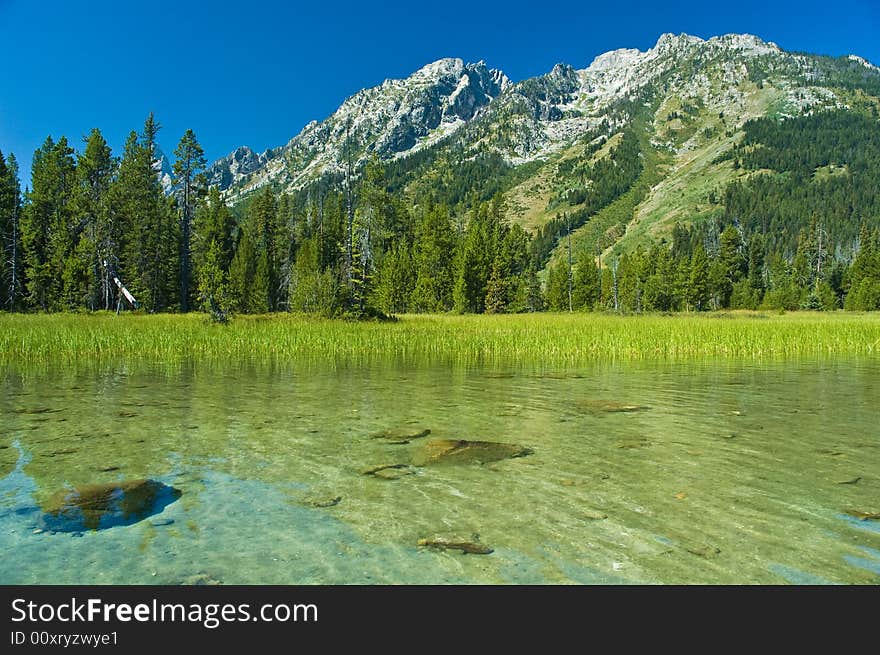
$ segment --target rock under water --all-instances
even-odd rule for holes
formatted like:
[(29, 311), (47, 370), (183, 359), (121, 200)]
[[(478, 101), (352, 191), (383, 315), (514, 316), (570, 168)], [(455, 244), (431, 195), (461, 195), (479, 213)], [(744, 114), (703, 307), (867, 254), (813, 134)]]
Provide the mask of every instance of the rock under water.
[(530, 455), (533, 451), (529, 448), (514, 444), (495, 442), (443, 439), (429, 441), (421, 450), (414, 455), (413, 463), (418, 466), (438, 464), (467, 464), (474, 463), (481, 464)]
[(417, 546), (431, 548), (439, 550), (458, 550), (465, 554), (475, 554), (486, 555), (494, 552), (492, 548), (480, 543), (476, 540), (472, 541), (461, 539), (457, 537), (450, 537), (434, 536), (434, 537), (418, 539)]
[(181, 496), (180, 490), (152, 479), (142, 479), (115, 483), (87, 485), (77, 488), (60, 491), (50, 498), (44, 506), (43, 522), (45, 529), (57, 532), (80, 532), (86, 530), (96, 530), (133, 524), (159, 513)]
[(392, 445), (401, 445), (408, 444), (412, 440), (423, 438), (431, 434), (431, 429), (424, 429), (419, 431), (395, 430), (387, 430), (376, 433), (372, 435), (372, 439), (380, 439), (385, 443)]
[(644, 411), (650, 409), (649, 407), (635, 404), (624, 403), (610, 400), (584, 400), (577, 403), (579, 408), (589, 413), (598, 415), (614, 413), (628, 413)]

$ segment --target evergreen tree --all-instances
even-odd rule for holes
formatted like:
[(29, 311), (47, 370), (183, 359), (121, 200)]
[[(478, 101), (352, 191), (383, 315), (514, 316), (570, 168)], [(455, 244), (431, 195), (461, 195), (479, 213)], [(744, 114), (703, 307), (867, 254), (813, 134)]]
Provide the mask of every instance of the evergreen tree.
[(338, 311), (340, 303), (341, 283), (331, 267), (321, 268), (320, 240), (317, 235), (304, 241), (298, 250), (291, 281), (289, 302), (291, 311), (313, 313), (331, 316)]
[(601, 288), (601, 282), (599, 272), (594, 257), (586, 250), (579, 254), (577, 262), (577, 270), (574, 276), (572, 293), (573, 305), (574, 309), (592, 310), (598, 301)]
[(691, 260), (690, 272), (687, 290), (687, 303), (697, 311), (703, 311), (709, 309), (710, 294), (709, 283), (709, 260), (704, 247), (700, 243), (694, 250)]
[(746, 258), (743, 253), (743, 245), (740, 233), (734, 226), (728, 226), (722, 233), (720, 239), (720, 247), (717, 264), (713, 263), (715, 273), (712, 277), (715, 285), (719, 306), (726, 308), (731, 306), (731, 297), (735, 285), (746, 276), (748, 267)]
[(498, 275), (504, 278), (503, 288), (509, 293), (511, 275), (520, 274), (525, 269), (527, 258), (525, 234), (520, 228), (511, 229), (506, 219), (503, 199), (499, 194), (491, 202), (479, 204), (474, 211), (461, 245), (457, 262), (455, 287), (453, 293), (454, 304), (457, 311), (479, 313), (484, 312), (489, 281), (496, 258), (501, 257)]
[(530, 265), (526, 272), (525, 301), (522, 305), (520, 311), (536, 312), (543, 311), (545, 304), (540, 282), (534, 265)]
[(561, 261), (554, 265), (547, 265), (548, 274), (545, 294), (544, 295), (547, 308), (551, 311), (568, 311), (568, 270), (567, 261)]
[(757, 295), (759, 301), (766, 287), (765, 276), (765, 269), (764, 242), (763, 238), (758, 232), (752, 235), (749, 244), (748, 278), (749, 286)]
[(20, 224), (21, 212), (21, 196), (17, 162), (12, 152), (6, 159), (0, 151), (0, 306), (12, 311), (21, 309), (22, 277), (22, 257)]
[(848, 284), (849, 290), (845, 299), (844, 308), (850, 310), (867, 311), (880, 309), (880, 232), (875, 231), (871, 235), (864, 223), (860, 229), (859, 250), (850, 268)]
[(228, 281), (228, 273), (223, 269), (222, 260), (222, 248), (216, 239), (212, 239), (208, 245), (199, 269), (198, 286), (200, 305), (201, 309), (211, 314), (215, 321), (225, 322), (228, 312), (232, 309)]
[(384, 254), (380, 264), (375, 288), (372, 301), (375, 306), (385, 313), (389, 314), (400, 313), (408, 311), (410, 299), (412, 295), (415, 282), (413, 262), (409, 249), (404, 242), (399, 244)]
[(156, 136), (160, 127), (151, 113), (146, 120), (141, 137), (132, 131), (126, 142), (117, 177), (111, 188), (112, 218), (112, 232), (117, 235), (112, 241), (118, 240), (112, 249), (121, 253), (119, 268), (114, 269), (122, 276), (123, 281), (144, 308), (151, 313), (166, 310), (179, 298), (176, 272), (178, 268), (178, 232), (173, 199), (166, 198), (159, 182)]
[(193, 272), (197, 285), (201, 310), (209, 312), (216, 320), (223, 320), (233, 308), (232, 296), (229, 283), (229, 272), (234, 254), (234, 234), (237, 226), (233, 214), (222, 200), (217, 187), (212, 187), (205, 202), (198, 205), (193, 223)]
[(433, 312), (446, 311), (452, 308), (455, 269), (453, 255), (457, 247), (457, 237), (447, 207), (439, 205), (432, 205), (425, 210), (417, 224), (413, 256), (413, 262), (416, 278), (411, 300), (412, 310), (419, 312)]
[(235, 250), (235, 236), (237, 225), (234, 215), (222, 199), (219, 190), (213, 186), (209, 191), (205, 202), (199, 204), (197, 208), (194, 223), (192, 247), (194, 271), (198, 271), (199, 265), (206, 257), (212, 242), (216, 244), (218, 266), (223, 270), (228, 272)]
[(230, 305), (234, 311), (245, 313), (251, 311), (251, 297), (255, 271), (255, 249), (248, 229), (243, 229), (235, 254), (230, 265), (229, 278)]
[(275, 244), (274, 249), (276, 261), (276, 279), (273, 291), (276, 311), (289, 310), (289, 290), (291, 282), (296, 254), (298, 229), (294, 204), (290, 196), (283, 194), (278, 199), (277, 208)]
[(650, 266), (644, 284), (643, 309), (647, 311), (672, 311), (678, 308), (679, 300), (676, 296), (677, 292), (677, 270), (670, 251), (664, 243), (653, 246), (644, 264)]
[(271, 280), (270, 273), (269, 254), (266, 249), (261, 249), (258, 253), (253, 278), (248, 296), (248, 301), (247, 305), (249, 313), (256, 314), (263, 314), (270, 311), (270, 300)]
[(174, 153), (176, 159), (173, 169), (178, 187), (178, 203), (180, 214), (180, 223), (179, 227), (180, 239), (179, 255), (180, 263), (180, 308), (183, 313), (189, 311), (190, 303), (190, 281), (192, 276), (191, 255), (191, 238), (192, 224), (196, 205), (203, 189), (206, 185), (202, 172), (207, 164), (201, 147), (191, 129), (187, 129), (181, 139)]
[(486, 297), (484, 303), (486, 313), (502, 313), (506, 311), (508, 303), (508, 282), (502, 271), (503, 266), (499, 258), (496, 258), (486, 287)]
[[(279, 244), (278, 231), (278, 205), (275, 195), (270, 187), (266, 185), (249, 205), (246, 218), (257, 260), (256, 276), (252, 293), (257, 296), (250, 299), (249, 304), (252, 312), (259, 313), (276, 310), (278, 281), (277, 250)], [(262, 270), (257, 273), (262, 260)]]
[(84, 306), (91, 310), (109, 307), (110, 285), (109, 267), (102, 264), (111, 254), (113, 236), (111, 232), (110, 211), (110, 190), (116, 166), (110, 148), (100, 131), (96, 127), (85, 140), (85, 150), (77, 159), (77, 177), (73, 200), (73, 207), (79, 238), (72, 255), (65, 282), (65, 294), (68, 306)]
[(75, 182), (75, 166), (72, 149), (68, 147), (66, 137), (61, 137), (57, 144), (48, 136), (42, 147), (35, 152), (32, 165), (32, 179), (31, 190), (27, 195), (27, 204), (20, 223), (24, 256), (24, 264), (29, 300), (33, 307), (45, 311), (63, 308), (62, 281), (67, 258), (72, 251), (72, 220), (70, 203)]

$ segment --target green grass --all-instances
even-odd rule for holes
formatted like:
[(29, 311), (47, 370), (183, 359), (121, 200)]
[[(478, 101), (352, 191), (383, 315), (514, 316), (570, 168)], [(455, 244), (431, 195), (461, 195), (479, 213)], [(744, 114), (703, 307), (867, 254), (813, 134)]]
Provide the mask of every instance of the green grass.
[(460, 361), (529, 362), (560, 365), (603, 359), (662, 359), (704, 357), (753, 358), (836, 355), (880, 355), (880, 314), (835, 313), (829, 314), (803, 312), (775, 315), (745, 312), (711, 314), (623, 316), (600, 314), (543, 314), (487, 316), (403, 316), (395, 323), (360, 323), (291, 315), (238, 317), (226, 325), (211, 325), (204, 315), (67, 315), (0, 315), (0, 363), (91, 361), (99, 359), (145, 360), (169, 362), (195, 359), (244, 360), (259, 359), (306, 359), (368, 361), (391, 358), (419, 361)]

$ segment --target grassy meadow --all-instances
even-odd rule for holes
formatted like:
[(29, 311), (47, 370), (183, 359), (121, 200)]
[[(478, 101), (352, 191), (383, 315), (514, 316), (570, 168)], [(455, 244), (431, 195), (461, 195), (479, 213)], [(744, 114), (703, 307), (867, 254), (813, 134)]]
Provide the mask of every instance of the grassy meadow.
[(115, 359), (178, 361), (190, 359), (322, 358), (364, 361), (388, 357), (456, 361), (524, 361), (563, 365), (602, 359), (663, 359), (699, 357), (754, 358), (843, 355), (880, 355), (880, 314), (798, 312), (782, 314), (729, 312), (723, 313), (625, 316), (602, 314), (456, 315), (405, 315), (395, 322), (354, 322), (286, 314), (237, 317), (225, 325), (212, 324), (204, 314), (138, 314), (0, 314), (0, 361), (10, 363)]

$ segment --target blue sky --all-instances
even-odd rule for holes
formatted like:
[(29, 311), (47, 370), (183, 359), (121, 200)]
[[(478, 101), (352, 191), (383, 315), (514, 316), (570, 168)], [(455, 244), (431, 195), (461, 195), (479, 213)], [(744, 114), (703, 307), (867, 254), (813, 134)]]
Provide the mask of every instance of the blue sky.
[(99, 126), (117, 155), (130, 129), (140, 130), (148, 112), (153, 111), (163, 126), (159, 141), (170, 155), (185, 129), (192, 127), (211, 161), (244, 144), (259, 150), (285, 143), (309, 121), (325, 119), (347, 96), (390, 77), (404, 77), (429, 62), (449, 56), (475, 61), (482, 59), (516, 81), (549, 71), (557, 61), (585, 68), (598, 53), (622, 47), (650, 48), (663, 32), (686, 33), (704, 37), (733, 32), (751, 32), (786, 49), (837, 55), (856, 53), (880, 65), (880, 2), (874, 0), (775, 2), (747, 0), (728, 2), (544, 2), (386, 2), (382, 3), (241, 1), (205, 3), (159, 0), (144, 3), (98, 0), (86, 3), (67, 1), (0, 0), (0, 151), (15, 153), (22, 165), (26, 186), (32, 153), (48, 135), (66, 135), (76, 148), (91, 128)]

